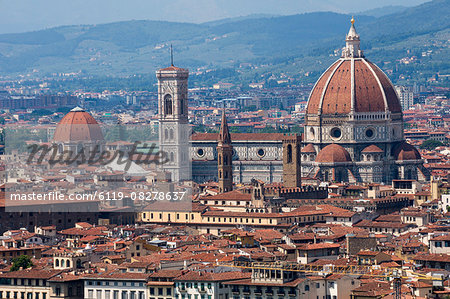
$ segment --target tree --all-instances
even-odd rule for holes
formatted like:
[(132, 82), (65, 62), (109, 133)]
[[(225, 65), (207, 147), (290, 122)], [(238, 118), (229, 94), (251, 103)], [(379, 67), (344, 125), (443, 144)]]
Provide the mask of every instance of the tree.
[(436, 140), (431, 139), (427, 139), (429, 140), (424, 141), (420, 147), (422, 149), (433, 150), (437, 147), (445, 145), (441, 142)]
[(16, 271), (22, 268), (22, 269), (26, 269), (32, 267), (33, 265), (33, 264), (30, 257), (26, 255), (22, 255), (17, 258), (13, 259), (13, 263), (11, 268), (10, 271)]

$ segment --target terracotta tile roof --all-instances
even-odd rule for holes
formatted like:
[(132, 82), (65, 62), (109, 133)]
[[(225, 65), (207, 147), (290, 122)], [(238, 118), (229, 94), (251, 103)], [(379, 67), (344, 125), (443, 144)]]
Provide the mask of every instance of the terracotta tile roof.
[(288, 238), (294, 241), (305, 240), (314, 240), (314, 238), (315, 234), (313, 233), (295, 233), (297, 234), (289, 235)]
[[(318, 114), (320, 109), (322, 114), (346, 114), (350, 112), (352, 105), (352, 83), (354, 83), (354, 108), (356, 112), (383, 112), (386, 110), (393, 112), (401, 112), (401, 108), (399, 100), (395, 91), (391, 83), (385, 74), (374, 64), (364, 59), (354, 59), (354, 70), (352, 74), (351, 61), (348, 59), (339, 59), (327, 69), (317, 82), (312, 91), (308, 102), (307, 111), (308, 114)], [(385, 107), (385, 97), (387, 102), (387, 107)]]
[(88, 113), (82, 110), (80, 111), (71, 111), (63, 117), (57, 126), (52, 140), (58, 142), (79, 141), (103, 140), (103, 134), (101, 128), (95, 119)]
[(394, 150), (393, 153), (395, 160), (403, 161), (406, 160), (418, 160), (422, 159), (420, 154), (416, 148), (405, 141), (397, 145)]
[(304, 148), (302, 148), (301, 152), (304, 153), (314, 153), (315, 155), (316, 151), (313, 145), (311, 144), (306, 145)]
[(431, 237), (431, 241), (450, 241), (450, 234), (448, 234), (446, 235), (437, 236), (432, 238)]
[(12, 272), (8, 272), (0, 274), (0, 278), (32, 278), (45, 279), (49, 279), (58, 274), (62, 273), (62, 270), (48, 270), (31, 268), (29, 269), (21, 270)]
[(362, 153), (382, 153), (385, 152), (378, 147), (379, 146), (374, 145), (370, 145), (368, 146), (362, 150)]
[(353, 225), (356, 227), (365, 227), (384, 228), (405, 228), (409, 226), (408, 224), (399, 223), (393, 222), (382, 222), (366, 220), (363, 220)]
[(297, 245), (297, 249), (308, 251), (309, 250), (325, 249), (334, 248), (338, 248), (342, 246), (340, 244), (328, 243), (317, 243), (315, 244), (309, 244), (301, 245)]
[(346, 162), (350, 162), (352, 161), (350, 156), (348, 152), (341, 146), (337, 144), (329, 144), (320, 151), (317, 156), (315, 160), (315, 162), (322, 163), (327, 163)]
[(381, 252), (374, 251), (364, 250), (366, 251), (361, 251), (358, 253), (356, 254), (359, 256), (375, 256), (379, 254)]
[(164, 68), (163, 68), (158, 71), (181, 71), (186, 72), (189, 70), (181, 68), (171, 65), (173, 66), (171, 66)]
[(401, 223), (401, 216), (397, 214), (389, 214), (387, 215), (382, 215), (378, 216), (375, 220), (378, 222), (394, 222)]
[(76, 275), (68, 273), (60, 273), (62, 274), (58, 274), (49, 279), (49, 281), (54, 282), (63, 282), (74, 281), (83, 279), (83, 276), (81, 275)]
[(282, 239), (284, 235), (284, 234), (280, 232), (273, 229), (259, 229), (254, 231), (254, 238), (258, 240), (271, 240)]
[(414, 256), (413, 260), (418, 261), (428, 261), (441, 262), (450, 263), (450, 255), (444, 254), (426, 254), (420, 253), (415, 256)]
[(176, 281), (209, 281), (213, 282), (214, 281), (228, 281), (242, 279), (251, 277), (251, 273), (244, 273), (236, 271), (228, 272), (217, 273), (197, 271), (192, 271), (174, 279)]
[(173, 279), (181, 276), (186, 273), (186, 270), (174, 270), (162, 269), (149, 275), (149, 278), (153, 279), (158, 278), (166, 278)]
[(212, 211), (207, 211), (203, 214), (204, 216), (217, 217), (238, 217), (259, 218), (279, 218), (283, 217), (283, 214), (277, 213), (259, 213), (253, 212), (255, 213), (245, 212), (236, 212), (217, 210), (210, 210)]

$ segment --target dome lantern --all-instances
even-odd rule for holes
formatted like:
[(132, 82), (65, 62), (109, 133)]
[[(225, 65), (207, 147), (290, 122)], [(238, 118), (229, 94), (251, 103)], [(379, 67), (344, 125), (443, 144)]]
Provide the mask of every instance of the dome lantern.
[(352, 16), (351, 22), (351, 26), (349, 31), (346, 37), (346, 45), (342, 53), (342, 57), (345, 58), (357, 58), (364, 57), (363, 52), (360, 48), (360, 37), (357, 33), (354, 25), (355, 21), (355, 20)]

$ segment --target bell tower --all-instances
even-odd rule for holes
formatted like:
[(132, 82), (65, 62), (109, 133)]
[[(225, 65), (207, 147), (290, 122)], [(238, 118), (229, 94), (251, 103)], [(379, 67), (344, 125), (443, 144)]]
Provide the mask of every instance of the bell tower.
[(231, 138), (226, 118), (225, 111), (223, 111), (222, 116), (221, 126), (218, 138), (218, 144), (217, 148), (218, 156), (218, 167), (219, 189), (219, 193), (224, 193), (232, 190), (233, 185), (232, 162), (233, 148), (231, 142)]
[(301, 187), (301, 136), (296, 134), (292, 135), (285, 135), (283, 139), (283, 183), (284, 187), (288, 187), (292, 188)]
[(173, 66), (173, 59), (171, 59), (171, 66), (157, 71), (156, 76), (158, 80), (158, 105), (159, 127), (159, 146), (162, 170), (170, 172), (172, 181), (179, 181), (191, 179), (191, 172), (189, 152), (189, 137), (188, 110), (188, 82), (189, 70)]

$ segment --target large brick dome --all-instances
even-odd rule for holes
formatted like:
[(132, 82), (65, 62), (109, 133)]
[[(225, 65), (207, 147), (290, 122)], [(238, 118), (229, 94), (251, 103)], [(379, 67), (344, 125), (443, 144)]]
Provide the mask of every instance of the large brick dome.
[(360, 40), (352, 21), (352, 25), (349, 32), (346, 37), (346, 46), (344, 49), (342, 57), (328, 68), (319, 79), (315, 85), (310, 95), (307, 107), (307, 113), (311, 115), (325, 115), (348, 114), (352, 111), (356, 113), (368, 113), (381, 112), (402, 113), (401, 106), (393, 85), (383, 71), (364, 57), (362, 50), (360, 50)]
[(97, 121), (88, 113), (81, 108), (76, 107), (66, 114), (58, 124), (55, 131), (53, 138), (53, 142), (79, 142), (100, 141), (104, 139), (102, 131)]
[(308, 102), (307, 111), (308, 114), (346, 114), (351, 113), (352, 107), (355, 112), (401, 112), (401, 106), (399, 100), (392, 84), (385, 74), (374, 64), (363, 58), (351, 59), (345, 58), (341, 58), (332, 65), (321, 77), (317, 82), (312, 91)]

